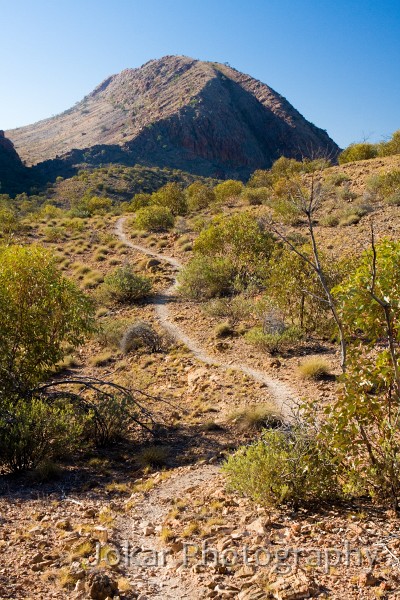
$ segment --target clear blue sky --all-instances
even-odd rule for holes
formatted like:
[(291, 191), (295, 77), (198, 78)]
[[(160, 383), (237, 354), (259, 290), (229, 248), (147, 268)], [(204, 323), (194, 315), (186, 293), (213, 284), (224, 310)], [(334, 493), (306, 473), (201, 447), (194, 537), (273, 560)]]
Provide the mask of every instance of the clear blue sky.
[(375, 141), (387, 136), (400, 127), (400, 0), (8, 0), (0, 0), (1, 35), (0, 74), (0, 130), (27, 124), (63, 111), (79, 100), (109, 75), (128, 67), (138, 67), (149, 59), (171, 54), (184, 54), (198, 59), (225, 62), (265, 82), (288, 99), (305, 117), (324, 129), (343, 147), (364, 138)]

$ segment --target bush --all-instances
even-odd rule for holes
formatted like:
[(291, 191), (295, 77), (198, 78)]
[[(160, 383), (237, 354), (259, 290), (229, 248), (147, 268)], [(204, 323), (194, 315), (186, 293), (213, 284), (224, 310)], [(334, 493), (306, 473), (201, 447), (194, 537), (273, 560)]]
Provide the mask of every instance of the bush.
[(0, 464), (13, 472), (34, 468), (42, 462), (65, 457), (79, 446), (85, 420), (77, 419), (71, 406), (64, 402), (49, 404), (37, 398), (28, 401), (20, 400), (13, 402), (2, 400), (0, 404)]
[(83, 342), (85, 338), (94, 328), (92, 303), (74, 283), (68, 280), (58, 271), (54, 258), (44, 249), (33, 245), (24, 247), (15, 245), (0, 249), (0, 396), (28, 390), (42, 381), (50, 369), (64, 358), (75, 347)]
[(282, 332), (270, 333), (265, 333), (262, 327), (255, 327), (249, 330), (245, 335), (246, 341), (254, 345), (263, 351), (265, 351), (271, 354), (276, 354), (284, 351), (291, 347), (300, 341), (302, 336), (300, 330), (296, 327), (292, 326), (287, 328)]
[(367, 185), (367, 190), (372, 193), (378, 196), (379, 200), (384, 200), (392, 195), (400, 192), (400, 170), (393, 170), (386, 173), (379, 174), (372, 177), (368, 180)]
[(130, 208), (132, 211), (136, 211), (142, 208), (149, 206), (151, 202), (151, 194), (143, 193), (137, 193), (133, 198), (130, 204)]
[(378, 147), (376, 144), (366, 143), (355, 143), (348, 146), (339, 156), (338, 160), (340, 164), (344, 164), (349, 162), (369, 159), (374, 158), (378, 155)]
[(218, 338), (222, 338), (231, 336), (234, 332), (234, 331), (229, 323), (225, 322), (226, 323), (221, 323), (216, 326), (214, 332), (215, 337)]
[(311, 435), (301, 428), (297, 427), (290, 430), (281, 429), (264, 431), (262, 439), (251, 446), (241, 448), (236, 453), (229, 457), (223, 468), (228, 477), (228, 484), (230, 488), (250, 497), (253, 501), (266, 506), (276, 507), (285, 504), (299, 505), (306, 504), (311, 501), (320, 501), (334, 498), (339, 495), (339, 488), (337, 480), (335, 467), (328, 457), (324, 456)]
[(217, 202), (222, 203), (226, 202), (230, 199), (240, 196), (244, 187), (242, 181), (231, 180), (227, 180), (215, 186), (214, 191)]
[(299, 373), (303, 379), (319, 380), (323, 379), (329, 375), (330, 369), (328, 363), (320, 357), (312, 357), (303, 361), (298, 368)]
[(152, 288), (151, 280), (147, 277), (136, 274), (129, 265), (115, 269), (113, 273), (106, 275), (101, 291), (104, 296), (112, 301), (122, 303), (127, 303), (136, 301), (145, 297), (149, 294)]
[(98, 446), (106, 446), (122, 439), (127, 436), (132, 425), (136, 410), (136, 406), (125, 396), (121, 397), (108, 394), (99, 394), (93, 404), (93, 410), (91, 414), (91, 418), (87, 420), (84, 434), (86, 439), (92, 441)]
[(211, 316), (216, 317), (223, 317), (228, 318), (230, 323), (234, 324), (250, 316), (253, 309), (251, 301), (242, 295), (238, 295), (231, 298), (217, 298), (210, 301), (204, 307), (204, 311)]
[(267, 405), (261, 405), (257, 406), (251, 406), (232, 414), (231, 419), (233, 422), (238, 424), (241, 430), (256, 430), (260, 431), (263, 429), (277, 428), (282, 426), (282, 419), (277, 415), (276, 410)]
[(120, 348), (123, 353), (126, 354), (133, 350), (136, 350), (142, 347), (147, 349), (151, 352), (159, 352), (162, 347), (162, 341), (160, 337), (150, 324), (144, 321), (140, 321), (129, 326), (123, 334), (120, 344)]
[(170, 209), (163, 206), (150, 206), (139, 209), (136, 213), (135, 224), (139, 230), (158, 232), (167, 231), (174, 226), (175, 219)]
[(190, 211), (196, 211), (204, 209), (209, 207), (215, 200), (215, 194), (213, 190), (207, 186), (199, 182), (195, 182), (186, 189), (188, 207)]
[(252, 206), (261, 205), (266, 203), (270, 200), (271, 194), (271, 190), (265, 187), (255, 188), (248, 187), (242, 192), (242, 196), (246, 203)]
[(165, 186), (161, 187), (158, 191), (153, 193), (151, 197), (151, 203), (169, 209), (174, 216), (181, 215), (185, 215), (187, 212), (187, 201), (184, 193), (177, 183), (167, 183)]
[(203, 256), (195, 256), (178, 275), (179, 288), (178, 289), (180, 294), (185, 297), (198, 300), (202, 300), (227, 295), (232, 292), (233, 283), (234, 269), (230, 261), (223, 258), (215, 258)]

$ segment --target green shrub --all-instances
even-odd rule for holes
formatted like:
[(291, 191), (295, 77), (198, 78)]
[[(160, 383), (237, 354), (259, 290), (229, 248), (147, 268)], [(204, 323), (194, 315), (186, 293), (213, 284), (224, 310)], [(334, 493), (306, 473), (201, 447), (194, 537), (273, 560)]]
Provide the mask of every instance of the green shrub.
[(242, 191), (242, 197), (245, 201), (245, 202), (251, 206), (261, 205), (266, 203), (270, 200), (271, 194), (271, 190), (265, 187), (261, 187), (257, 188), (248, 187)]
[(297, 327), (291, 326), (280, 332), (268, 333), (265, 332), (262, 327), (255, 327), (249, 330), (245, 335), (246, 341), (262, 350), (272, 354), (280, 353), (294, 346), (301, 340), (302, 336), (301, 332)]
[(31, 389), (43, 380), (51, 368), (85, 340), (86, 336), (94, 330), (93, 308), (92, 303), (79, 288), (60, 273), (52, 256), (45, 249), (35, 246), (20, 246), (15, 245), (0, 249), (0, 396)]
[(184, 193), (178, 184), (171, 182), (173, 183), (168, 183), (152, 194), (151, 199), (152, 204), (164, 207), (170, 210), (173, 216), (182, 215), (186, 215), (188, 207), (186, 197)]
[(233, 198), (240, 196), (244, 187), (242, 181), (231, 180), (227, 180), (215, 186), (214, 190), (216, 201), (220, 203), (224, 203)]
[(369, 159), (374, 158), (378, 155), (378, 147), (376, 144), (366, 143), (355, 143), (348, 146), (339, 156), (338, 160), (340, 164), (344, 164), (350, 162)]
[(3, 399), (0, 403), (0, 464), (13, 472), (31, 469), (43, 462), (66, 457), (79, 446), (85, 420), (77, 417), (71, 406), (66, 402), (49, 404), (37, 397), (30, 400), (19, 400), (14, 403)]
[(335, 214), (329, 214), (324, 216), (319, 219), (319, 224), (325, 227), (336, 227), (339, 223), (339, 217)]
[(307, 379), (316, 380), (322, 379), (329, 375), (330, 371), (329, 364), (325, 360), (320, 357), (310, 357), (312, 358), (305, 359), (298, 368), (299, 373), (303, 379)]
[(136, 414), (136, 407), (132, 400), (125, 396), (120, 397), (108, 394), (99, 394), (93, 403), (93, 409), (90, 416), (85, 425), (84, 435), (86, 439), (92, 441), (98, 446), (106, 446), (118, 441), (128, 436), (130, 429), (134, 423), (134, 419)]
[(105, 298), (115, 302), (124, 303), (133, 302), (148, 296), (152, 288), (151, 280), (147, 277), (136, 274), (129, 265), (120, 267), (111, 273), (105, 276), (101, 291)]
[(204, 256), (195, 256), (179, 274), (178, 278), (179, 286), (178, 290), (182, 296), (198, 300), (203, 300), (226, 295), (232, 292), (233, 285), (234, 269), (230, 261), (223, 258), (215, 258)]
[(142, 208), (149, 206), (151, 202), (151, 194), (143, 193), (137, 193), (133, 198), (130, 204), (130, 208), (132, 211), (136, 211)]
[(393, 170), (386, 173), (382, 173), (378, 175), (375, 175), (370, 178), (367, 183), (367, 190), (372, 193), (378, 196), (379, 200), (384, 200), (390, 196), (399, 192), (400, 192), (400, 170), (396, 169), (398, 170)]
[(216, 317), (228, 318), (233, 325), (250, 316), (254, 307), (251, 300), (240, 294), (231, 298), (216, 298), (208, 302), (204, 307), (204, 311), (211, 316)]
[(186, 189), (188, 207), (189, 211), (197, 211), (208, 208), (215, 200), (215, 194), (213, 190), (200, 182), (195, 182)]
[(313, 501), (327, 500), (339, 496), (339, 486), (337, 480), (335, 467), (328, 457), (323, 455), (312, 436), (298, 426), (290, 430), (268, 430), (264, 432), (261, 440), (250, 446), (239, 449), (236, 453), (229, 457), (222, 470), (227, 474), (229, 488), (249, 497), (254, 501), (265, 506), (276, 507), (284, 504), (301, 505)]
[(142, 208), (136, 212), (135, 225), (139, 230), (158, 232), (167, 231), (174, 226), (175, 219), (170, 209), (166, 207), (154, 205)]
[(385, 200), (388, 205), (395, 206), (400, 206), (400, 190), (396, 191), (398, 192), (395, 192), (386, 198)]

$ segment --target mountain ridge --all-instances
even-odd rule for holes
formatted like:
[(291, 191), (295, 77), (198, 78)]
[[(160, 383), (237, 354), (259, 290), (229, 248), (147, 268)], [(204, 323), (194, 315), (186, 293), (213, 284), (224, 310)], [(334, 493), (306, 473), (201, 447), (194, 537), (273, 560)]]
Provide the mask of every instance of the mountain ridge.
[(154, 59), (135, 69), (126, 69), (119, 73), (108, 77), (73, 107), (56, 116), (7, 132), (23, 160), (30, 165), (45, 163), (43, 168), (51, 171), (56, 166), (50, 161), (60, 161), (56, 167), (74, 169), (81, 165), (97, 166), (106, 162), (120, 162), (130, 165), (137, 163), (177, 168), (207, 176), (244, 178), (257, 168), (267, 168), (281, 155), (300, 158), (323, 153), (336, 158), (340, 149), (326, 132), (309, 122), (283, 97), (267, 85), (229, 66), (218, 63), (201, 61), (183, 56), (167, 56), (160, 59)]

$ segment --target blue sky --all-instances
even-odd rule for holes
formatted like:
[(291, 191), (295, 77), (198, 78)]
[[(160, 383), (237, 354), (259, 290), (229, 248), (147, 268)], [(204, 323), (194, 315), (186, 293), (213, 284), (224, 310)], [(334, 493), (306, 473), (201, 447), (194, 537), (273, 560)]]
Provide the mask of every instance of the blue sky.
[(109, 75), (128, 67), (138, 67), (149, 59), (171, 54), (184, 54), (198, 59), (225, 62), (265, 82), (288, 99), (305, 117), (324, 129), (343, 147), (354, 141), (365, 139), (375, 141), (387, 137), (400, 126), (400, 0), (112, 0), (0, 0), (1, 43), (0, 62), (0, 130), (30, 123), (63, 111), (79, 100)]

